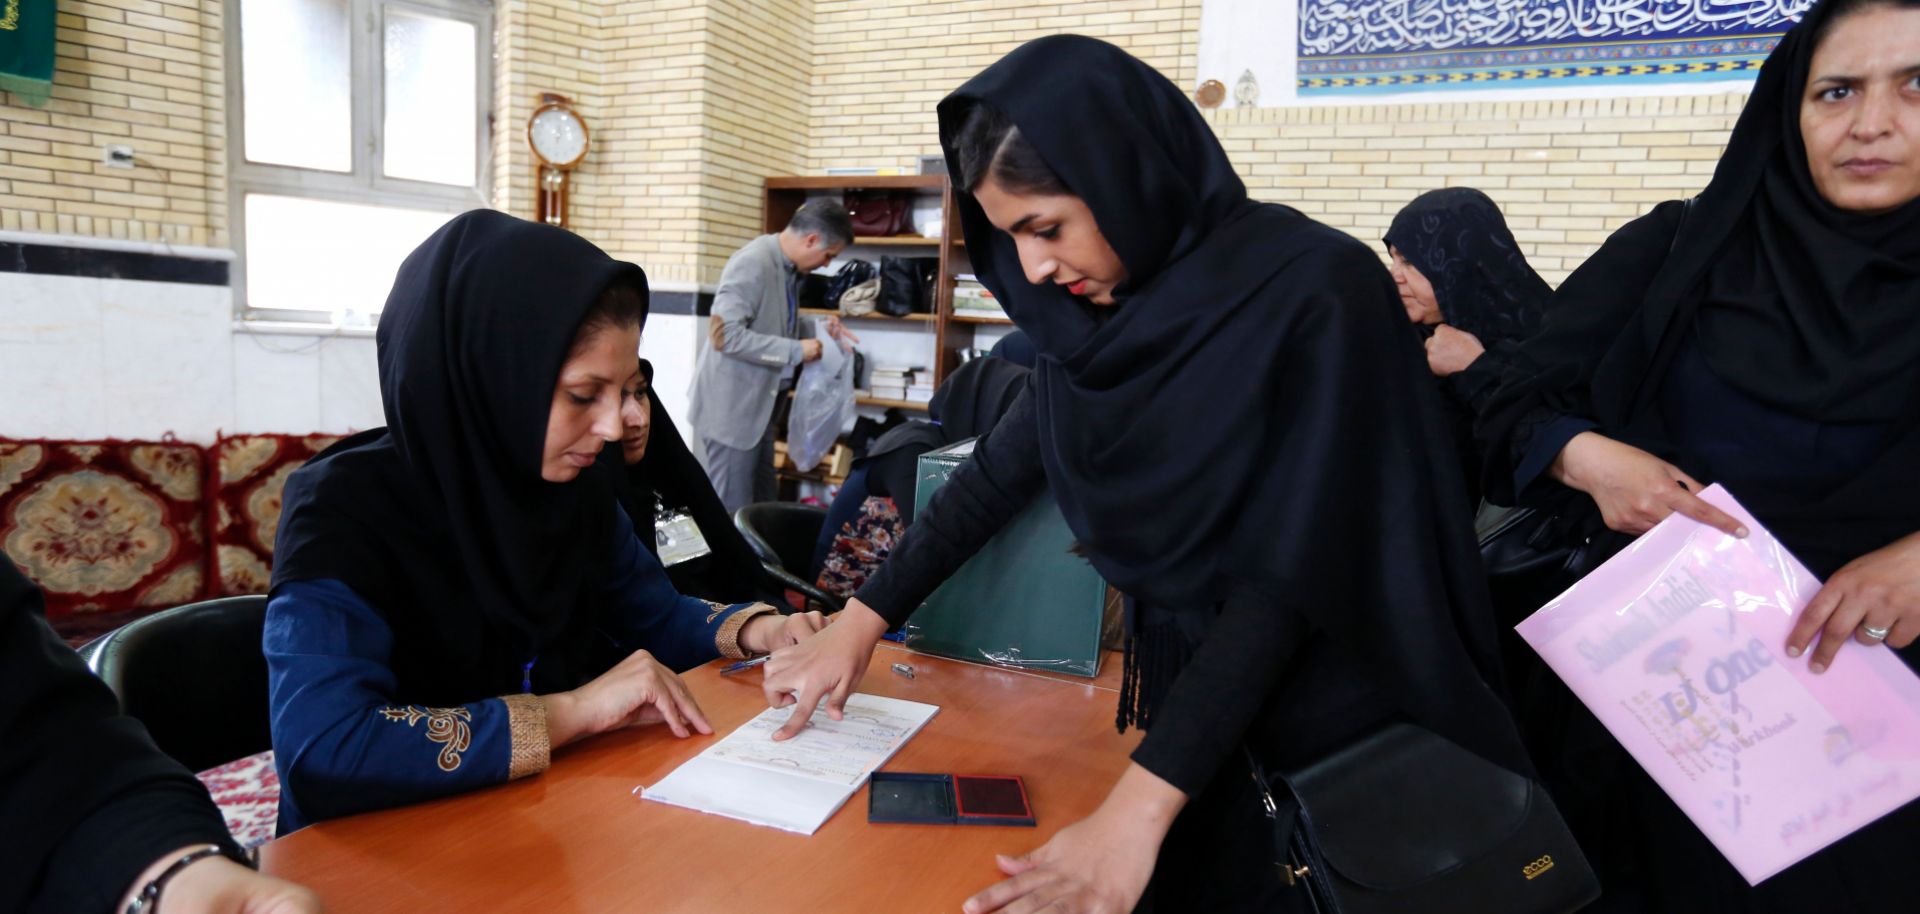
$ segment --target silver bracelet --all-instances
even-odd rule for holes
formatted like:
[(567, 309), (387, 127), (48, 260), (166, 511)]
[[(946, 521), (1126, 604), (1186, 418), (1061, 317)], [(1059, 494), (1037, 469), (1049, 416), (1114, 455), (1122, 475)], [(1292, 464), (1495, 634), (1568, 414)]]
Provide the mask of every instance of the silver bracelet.
[(144, 886), (125, 909), (125, 914), (149, 914), (156, 909), (164, 888), (170, 880), (189, 865), (211, 856), (225, 856), (224, 851), (217, 845), (208, 845), (185, 853)]

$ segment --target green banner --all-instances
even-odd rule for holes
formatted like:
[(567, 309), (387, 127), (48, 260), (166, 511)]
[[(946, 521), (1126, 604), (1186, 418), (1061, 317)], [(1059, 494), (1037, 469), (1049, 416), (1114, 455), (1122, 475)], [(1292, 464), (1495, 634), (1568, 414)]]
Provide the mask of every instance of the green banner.
[(43, 105), (49, 97), (55, 61), (56, 0), (0, 0), (0, 90), (12, 93), (32, 105)]

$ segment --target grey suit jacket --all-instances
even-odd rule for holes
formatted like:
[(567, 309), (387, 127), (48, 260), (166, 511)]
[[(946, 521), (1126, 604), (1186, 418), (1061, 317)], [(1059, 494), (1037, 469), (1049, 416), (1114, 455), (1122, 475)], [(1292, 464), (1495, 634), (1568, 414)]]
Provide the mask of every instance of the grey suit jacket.
[(776, 234), (767, 234), (749, 242), (728, 259), (716, 292), (707, 335), (697, 345), (695, 378), (690, 393), (689, 421), (698, 438), (739, 449), (756, 448), (766, 432), (782, 377), (803, 360), (801, 339), (813, 337), (812, 321), (798, 318), (789, 328), (789, 289), (797, 277), (792, 264), (781, 251)]

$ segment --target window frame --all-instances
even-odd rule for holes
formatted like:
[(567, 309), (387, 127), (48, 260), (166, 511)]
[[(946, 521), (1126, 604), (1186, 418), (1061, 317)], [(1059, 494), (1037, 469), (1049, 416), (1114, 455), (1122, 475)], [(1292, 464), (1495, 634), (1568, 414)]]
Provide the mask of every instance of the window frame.
[[(231, 0), (225, 5), (224, 48), (226, 110), (228, 239), (234, 255), (231, 278), (235, 317), (239, 322), (340, 326), (336, 312), (265, 306), (248, 301), (245, 204), (248, 194), (295, 197), (338, 202), (457, 213), (490, 206), (493, 84), (494, 6), (490, 0), (346, 0), (349, 29), (350, 126), (351, 170), (340, 172), (247, 161), (245, 151), (245, 91), (242, 54), (241, 0)], [(384, 38), (390, 10), (471, 23), (475, 30), (475, 169), (473, 185), (457, 186), (384, 175), (385, 68)]]

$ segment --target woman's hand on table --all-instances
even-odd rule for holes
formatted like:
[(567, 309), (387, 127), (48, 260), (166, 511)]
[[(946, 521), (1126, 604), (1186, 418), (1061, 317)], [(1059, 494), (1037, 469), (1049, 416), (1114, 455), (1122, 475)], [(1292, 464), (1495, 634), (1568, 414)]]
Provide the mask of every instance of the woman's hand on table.
[(688, 737), (693, 731), (709, 735), (713, 730), (682, 679), (642, 649), (580, 688), (544, 697), (550, 746), (556, 749), (584, 737), (636, 725), (666, 723), (676, 737)]
[(750, 619), (742, 629), (738, 640), (741, 647), (751, 654), (769, 653), (798, 643), (825, 628), (827, 623), (823, 613), (816, 611), (786, 615), (767, 613)]
[[(1787, 654), (1798, 658), (1818, 634), (1819, 642), (1809, 663), (1810, 671), (1818, 674), (1830, 667), (1841, 646), (1851, 637), (1868, 646), (1908, 647), (1920, 634), (1920, 532), (1854, 560), (1835, 573), (1806, 606), (1788, 637)], [(1875, 638), (1867, 632), (1870, 627), (1885, 637)]]
[(782, 741), (798, 734), (810, 720), (814, 710), (824, 702), (827, 712), (835, 721), (842, 718), (844, 704), (863, 678), (876, 643), (889, 626), (881, 616), (858, 600), (851, 600), (822, 633), (775, 651), (763, 668), (763, 689), (769, 708), (795, 706), (789, 719), (772, 737)]
[(964, 914), (1027, 914), (1040, 911), (1097, 914), (1122, 914), (1134, 910), (1151, 878), (1162, 841), (1186, 799), (1183, 792), (1133, 763), (1094, 814), (1061, 830), (1039, 848), (1021, 857), (997, 856), (1000, 871), (1010, 877), (970, 897), (963, 906)]
[(1588, 430), (1573, 437), (1564, 447), (1549, 470), (1556, 480), (1590, 495), (1600, 509), (1607, 528), (1638, 536), (1676, 512), (1737, 537), (1743, 537), (1748, 533), (1740, 521), (1697, 496), (1704, 487), (1675, 466), (1643, 450)]

